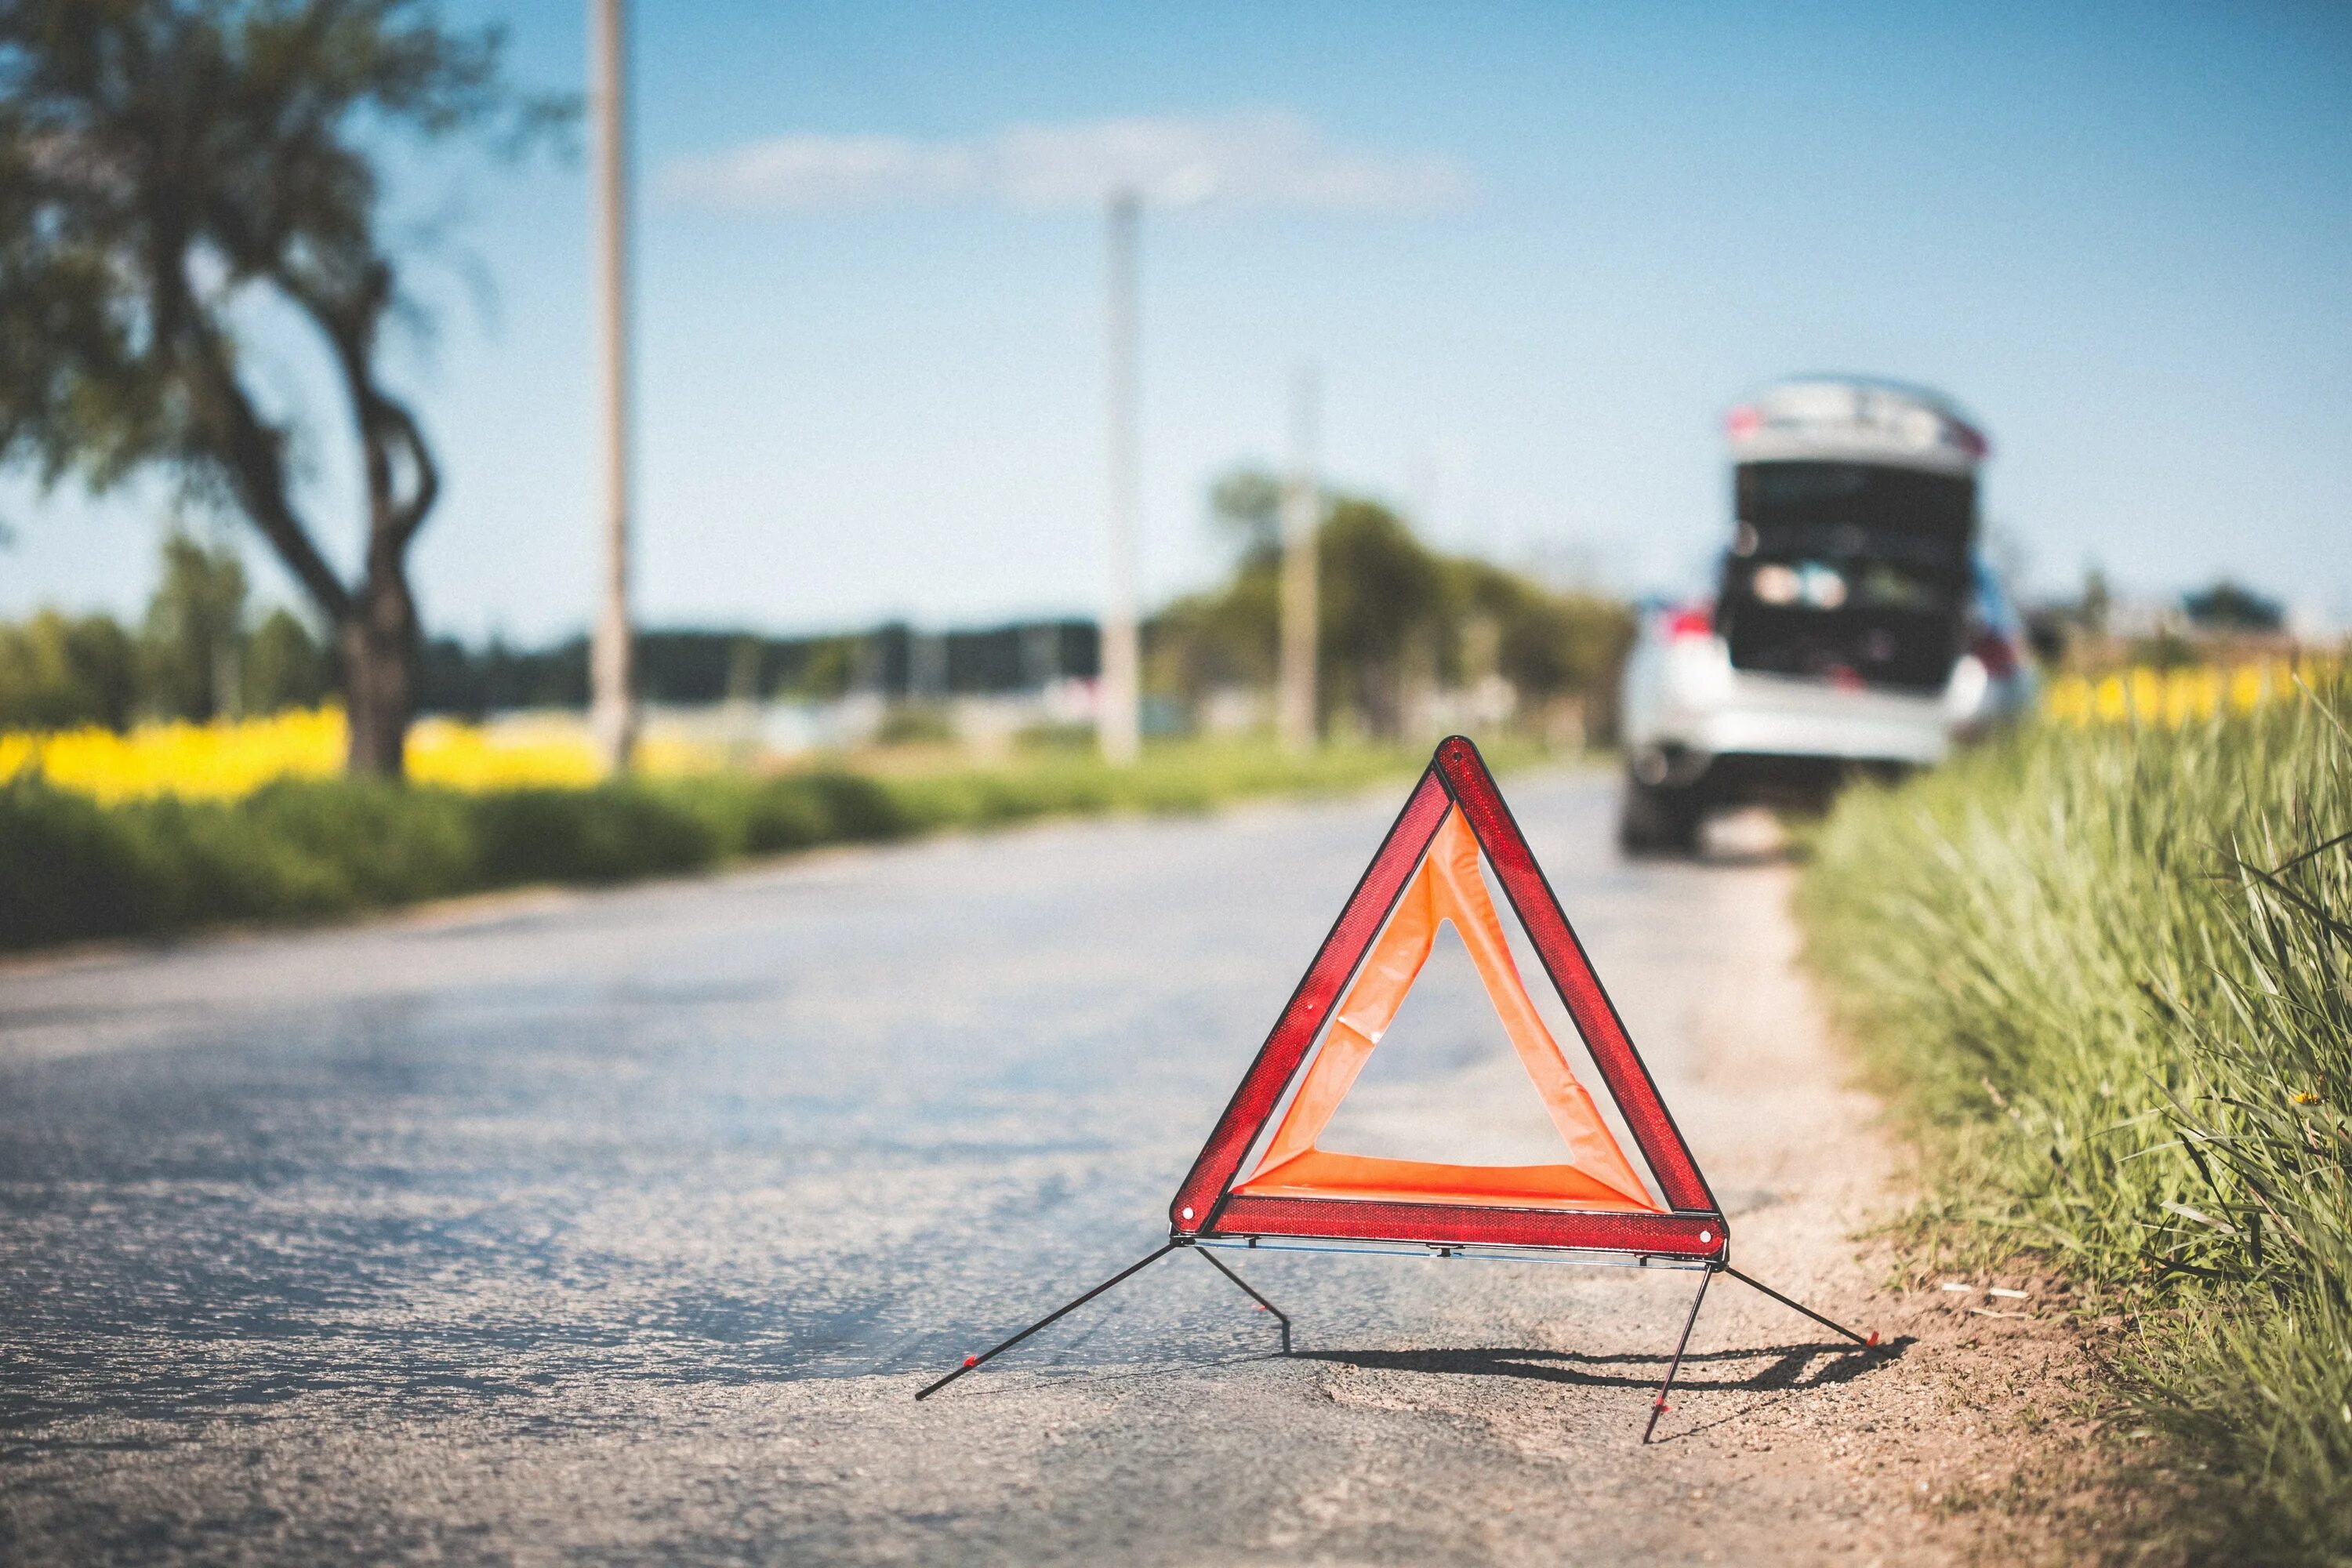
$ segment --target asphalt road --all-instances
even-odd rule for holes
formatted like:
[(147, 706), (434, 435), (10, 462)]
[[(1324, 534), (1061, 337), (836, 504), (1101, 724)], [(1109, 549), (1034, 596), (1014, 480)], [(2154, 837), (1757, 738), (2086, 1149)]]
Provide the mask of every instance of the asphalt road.
[[(934, 1373), (1156, 1244), (1169, 1195), (1394, 811), (1388, 797), (1189, 819), (1081, 824), (804, 859), (718, 880), (478, 903), (376, 924), (18, 965), (0, 973), (0, 1551), (11, 1562), (350, 1560), (1037, 1563), (1802, 1561), (1882, 1551), (1884, 1521), (1831, 1463), (1831, 1436), (1903, 1369), (1900, 1353), (1866, 1368), (1798, 1320), (1717, 1287), (1664, 1444), (1634, 1446), (1689, 1278), (1541, 1266), (1296, 1255), (1240, 1261), (1299, 1324), (1298, 1356), (1276, 1358), (1274, 1324), (1197, 1259), (1181, 1254), (930, 1403), (908, 1395)], [(1844, 1243), (1878, 1160), (1787, 970), (1786, 868), (1768, 857), (1637, 868), (1609, 848), (1607, 782), (1577, 776), (1506, 782), (1523, 823), (1738, 1226), (1746, 1264), (1851, 1308), (1869, 1289)], [(1500, 1114), (1516, 1073), (1466, 968), (1433, 968), (1347, 1111), (1361, 1137), (1540, 1139)]]

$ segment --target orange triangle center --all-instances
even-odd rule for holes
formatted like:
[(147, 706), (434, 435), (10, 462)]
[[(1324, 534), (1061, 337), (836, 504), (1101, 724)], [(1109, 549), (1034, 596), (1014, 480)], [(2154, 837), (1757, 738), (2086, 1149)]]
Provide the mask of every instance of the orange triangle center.
[[(1521, 979), (1480, 870), (1477, 841), (1458, 806), (1450, 808), (1385, 926), (1333, 1014), (1325, 1038), (1255, 1172), (1232, 1190), (1235, 1195), (1406, 1201), (1651, 1214), (1660, 1213), (1536, 1008)], [(1568, 1150), (1567, 1163), (1477, 1167), (1326, 1152), (1316, 1144), (1431, 957), (1439, 927), (1449, 921), (1459, 935), (1512, 1044)]]

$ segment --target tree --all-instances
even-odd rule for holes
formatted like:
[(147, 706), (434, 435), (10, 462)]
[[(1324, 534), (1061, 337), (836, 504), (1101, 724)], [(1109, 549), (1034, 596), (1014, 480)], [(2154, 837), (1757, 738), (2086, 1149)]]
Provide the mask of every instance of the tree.
[(247, 642), (243, 660), (244, 705), (247, 712), (265, 715), (291, 708), (309, 708), (320, 703), (331, 687), (331, 675), (328, 655), (300, 618), (281, 605), (264, 617)]
[[(268, 542), (329, 626), (341, 660), (353, 772), (397, 776), (415, 700), (421, 631), (404, 561), (440, 492), (439, 471), (417, 417), (382, 376), (384, 328), (407, 305), (382, 228), (383, 183), (365, 138), (504, 129), (508, 149), (564, 110), (513, 92), (500, 77), (501, 35), (446, 32), (421, 0), (0, 0), (0, 463), (33, 468), (45, 490), (73, 476), (100, 491), (148, 469), (166, 472), (191, 496), (239, 512)], [(295, 490), (292, 456), (310, 432), (256, 396), (242, 360), (254, 302), (266, 297), (289, 308), (318, 334), (349, 408), (364, 479), (364, 541), (355, 580), (332, 566)]]
[(2191, 622), (2205, 631), (2226, 633), (2275, 633), (2284, 626), (2284, 613), (2280, 602), (2224, 578), (2203, 590), (2184, 595), (2182, 604)]
[(1621, 602), (1591, 593), (1553, 591), (1531, 578), (1475, 559), (1458, 558), (1453, 563), (1455, 592), (1467, 613), (1491, 618), (1496, 633), (1496, 669), (1525, 697), (1539, 700), (1568, 694), (1599, 697), (1612, 686), (1636, 630), (1633, 611)]
[(1244, 566), (1278, 562), (1281, 551), (1280, 514), (1283, 496), (1282, 480), (1262, 468), (1244, 467), (1231, 471), (1213, 483), (1209, 499), (1213, 520), (1235, 545)]
[(148, 606), (139, 647), (142, 706), (160, 716), (202, 722), (242, 709), (242, 662), (247, 582), (242, 563), (231, 549), (207, 549), (183, 532), (174, 532), (164, 540), (163, 577)]
[[(1506, 678), (1521, 700), (1538, 705), (1573, 696), (1595, 735), (1610, 732), (1615, 678), (1633, 637), (1634, 619), (1627, 605), (1596, 595), (1556, 591), (1527, 575), (1472, 557), (1445, 555), (1423, 545), (1402, 518), (1377, 501), (1339, 492), (1330, 498), (1318, 534), (1319, 658), (1326, 710), (1350, 709), (1365, 731), (1394, 738), (1406, 723), (1406, 689), (1413, 679), (1460, 685), (1491, 673)], [(1270, 686), (1276, 679), (1278, 562), (1272, 540), (1281, 490), (1271, 476), (1244, 468), (1219, 479), (1211, 492), (1212, 521), (1235, 546), (1239, 560), (1225, 584), (1178, 598), (1154, 617), (1149, 630), (1149, 669), (1154, 689), (1192, 702), (1219, 689)]]
[(2084, 632), (2093, 637), (2105, 637), (2112, 607), (2112, 595), (2103, 571), (2095, 565), (2086, 569), (2079, 604), (2078, 619)]
[(1346, 496), (1335, 497), (1318, 532), (1319, 661), (1333, 677), (1328, 683), (1327, 708), (1350, 697), (1365, 728), (1373, 734), (1394, 739), (1402, 733), (1406, 675), (1412, 655), (1427, 662), (1433, 678), (1448, 605), (1441, 559), (1424, 547), (1401, 518), (1377, 501)]
[(1179, 597), (1152, 617), (1146, 629), (1148, 688), (1156, 693), (1176, 695), (1194, 702), (1207, 692), (1231, 688), (1270, 687), (1275, 680), (1279, 597), (1275, 566), (1267, 562), (1241, 566), (1225, 586)]
[(21, 626), (0, 626), (0, 729), (62, 729), (93, 724), (119, 730), (128, 722), (135, 694), (135, 656), (131, 639), (112, 618), (100, 613), (76, 619), (47, 607)]

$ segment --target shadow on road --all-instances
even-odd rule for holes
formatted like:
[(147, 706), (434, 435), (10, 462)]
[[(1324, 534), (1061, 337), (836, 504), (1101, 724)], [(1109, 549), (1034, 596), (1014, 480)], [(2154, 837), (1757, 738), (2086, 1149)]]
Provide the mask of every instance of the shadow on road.
[[(1294, 1359), (1318, 1361), (1369, 1369), (1474, 1376), (1514, 1377), (1582, 1386), (1654, 1388), (1663, 1376), (1667, 1358), (1665, 1352), (1601, 1355), (1528, 1348), (1464, 1348), (1443, 1350), (1307, 1350), (1295, 1352)], [(1777, 1391), (1842, 1384), (1900, 1358), (1915, 1341), (1907, 1335), (1868, 1352), (1833, 1342), (1686, 1353), (1676, 1386), (1693, 1391)], [(1744, 1376), (1709, 1378), (1698, 1369), (1767, 1359), (1769, 1364)]]

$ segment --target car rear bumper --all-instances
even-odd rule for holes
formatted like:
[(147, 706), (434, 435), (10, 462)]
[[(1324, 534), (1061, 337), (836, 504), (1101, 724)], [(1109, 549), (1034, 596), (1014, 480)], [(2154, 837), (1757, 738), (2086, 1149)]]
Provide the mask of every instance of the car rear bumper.
[(1710, 755), (1777, 755), (1890, 763), (1917, 767), (1942, 762), (1950, 745), (1948, 728), (1937, 706), (1929, 700), (1919, 704), (1924, 713), (1868, 711), (1861, 703), (1851, 712), (1792, 711), (1745, 707), (1725, 708), (1701, 716), (1680, 737), (1691, 751)]
[(1941, 762), (1952, 745), (1950, 719), (1941, 695), (1840, 686), (1822, 681), (1732, 671), (1722, 667), (1682, 673), (1704, 678), (1668, 685), (1669, 700), (1654, 711), (1655, 722), (1629, 726), (1628, 761), (1635, 781), (1651, 786), (1696, 790), (1717, 803), (1822, 798), (1843, 779), (1856, 773), (1892, 774)]
[(1654, 740), (1699, 758), (1728, 754), (1824, 758), (1917, 766), (1941, 762), (1949, 749), (1951, 721), (1941, 694), (1908, 692), (1717, 668), (1709, 671), (1674, 671), (1685, 679), (1670, 681)]

